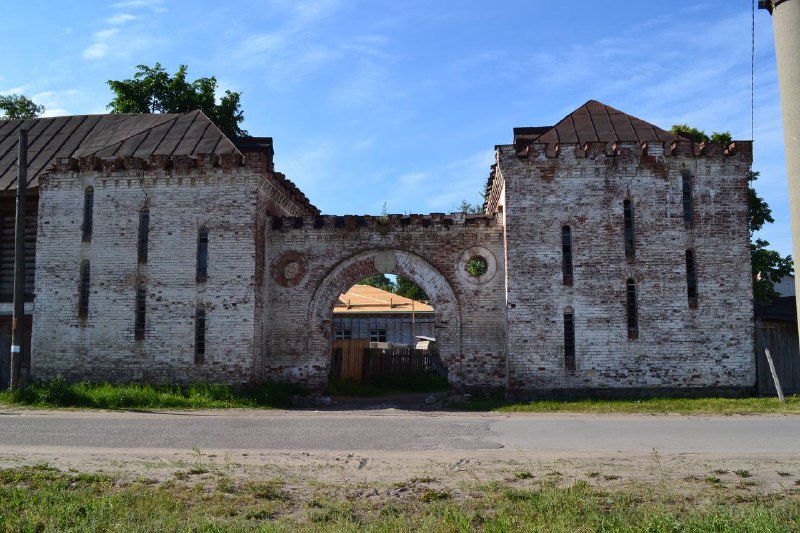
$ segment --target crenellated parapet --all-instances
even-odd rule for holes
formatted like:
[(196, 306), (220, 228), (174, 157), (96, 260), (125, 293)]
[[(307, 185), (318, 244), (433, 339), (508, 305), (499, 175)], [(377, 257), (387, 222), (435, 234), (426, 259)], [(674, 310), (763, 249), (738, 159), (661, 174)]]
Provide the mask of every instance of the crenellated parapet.
[(503, 145), (496, 147), (506, 152), (512, 151), (519, 159), (551, 159), (563, 157), (582, 159), (586, 158), (630, 156), (642, 157), (653, 156), (676, 157), (731, 157), (735, 156), (752, 157), (752, 141), (735, 141), (726, 146), (716, 142), (698, 143), (683, 139), (670, 142), (649, 141), (640, 143), (619, 141), (603, 142), (588, 142), (583, 144), (573, 143), (516, 143), (512, 145)]
[(279, 197), (284, 204), (293, 205), (306, 212), (318, 213), (319, 211), (299, 188), (283, 174), (269, 169), (260, 158), (258, 164), (252, 166), (248, 164), (253, 158), (248, 154), (233, 153), (227, 154), (212, 154), (190, 155), (152, 155), (147, 158), (127, 157), (102, 158), (92, 155), (75, 158), (71, 157), (55, 159), (52, 168), (41, 178), (42, 184), (50, 184), (56, 175), (61, 182), (69, 176), (77, 178), (81, 175), (94, 174), (104, 183), (108, 181), (114, 182), (130, 183), (133, 177), (135, 183), (144, 186), (176, 186), (201, 184), (212, 185), (229, 182), (234, 183), (241, 175), (255, 175), (266, 176), (274, 196)]
[(327, 215), (292, 217), (269, 217), (267, 224), (268, 229), (275, 231), (310, 230), (319, 229), (338, 231), (351, 231), (365, 229), (384, 233), (392, 231), (404, 231), (408, 229), (428, 228), (473, 227), (494, 227), (502, 224), (495, 215), (479, 214), (467, 214), (462, 212), (449, 214), (439, 213), (402, 215), (404, 214), (392, 214), (380, 216), (362, 215), (364, 216), (350, 215), (339, 216), (333, 215)]

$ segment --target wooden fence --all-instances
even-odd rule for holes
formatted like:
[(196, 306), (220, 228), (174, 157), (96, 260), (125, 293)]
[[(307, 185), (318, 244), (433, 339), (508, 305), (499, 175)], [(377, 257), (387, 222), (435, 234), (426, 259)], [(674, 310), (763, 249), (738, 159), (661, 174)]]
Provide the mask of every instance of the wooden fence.
[(392, 376), (406, 376), (438, 373), (446, 376), (443, 365), (439, 362), (438, 353), (435, 348), (423, 349), (417, 349), (409, 347), (394, 347), (386, 349), (378, 348), (369, 348), (369, 340), (364, 339), (334, 340), (333, 345), (330, 376), (339, 378), (366, 381), (377, 377)]
[(764, 321), (758, 320), (756, 324), (756, 356), (758, 380), (758, 391), (760, 395), (776, 395), (777, 393), (765, 354), (765, 348), (769, 349), (782, 390), (786, 394), (800, 394), (800, 348), (798, 344), (798, 332), (797, 323), (793, 322), (773, 321)]

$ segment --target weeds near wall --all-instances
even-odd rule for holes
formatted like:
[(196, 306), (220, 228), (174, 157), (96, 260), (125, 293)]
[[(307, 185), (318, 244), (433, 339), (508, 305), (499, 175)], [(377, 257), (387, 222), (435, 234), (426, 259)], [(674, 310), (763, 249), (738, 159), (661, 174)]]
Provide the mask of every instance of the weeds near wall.
[(234, 388), (226, 385), (196, 384), (184, 386), (174, 385), (157, 385), (93, 383), (89, 382), (71, 383), (59, 379), (51, 381), (29, 385), (22, 390), (0, 392), (0, 403), (38, 407), (79, 407), (109, 409), (142, 409), (165, 408), (191, 409), (214, 408), (263, 408), (284, 407), (290, 405), (293, 396), (303, 392), (298, 387), (286, 384), (266, 384), (245, 388)]

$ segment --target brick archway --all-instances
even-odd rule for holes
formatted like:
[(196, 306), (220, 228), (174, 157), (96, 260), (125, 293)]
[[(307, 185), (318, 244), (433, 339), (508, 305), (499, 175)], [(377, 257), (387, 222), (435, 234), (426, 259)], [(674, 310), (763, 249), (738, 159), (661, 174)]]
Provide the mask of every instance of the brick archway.
[(322, 279), (312, 296), (308, 319), (309, 326), (308, 353), (313, 359), (312, 367), (321, 373), (310, 381), (326, 384), (330, 364), (332, 320), (332, 309), (339, 295), (366, 277), (380, 272), (376, 265), (376, 258), (391, 253), (396, 259), (396, 266), (388, 273), (401, 275), (415, 282), (426, 292), (435, 311), (436, 325), (436, 336), (441, 358), (449, 373), (448, 380), (457, 387), (462, 381), (461, 357), (462, 351), (462, 338), (460, 306), (450, 282), (435, 268), (419, 256), (400, 250), (371, 250), (350, 257), (338, 263)]

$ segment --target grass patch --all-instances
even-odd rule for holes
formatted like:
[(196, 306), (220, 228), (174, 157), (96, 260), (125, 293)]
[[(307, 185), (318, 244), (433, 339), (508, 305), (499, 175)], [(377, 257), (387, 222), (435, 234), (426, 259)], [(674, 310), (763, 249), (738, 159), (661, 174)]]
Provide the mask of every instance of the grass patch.
[(326, 394), (340, 396), (363, 397), (377, 397), (389, 394), (404, 393), (423, 393), (447, 391), (451, 388), (446, 379), (436, 374), (424, 374), (426, 375), (386, 377), (375, 378), (369, 382), (361, 382), (354, 380), (331, 378), (326, 389)]
[(0, 404), (47, 408), (58, 407), (74, 407), (112, 409), (196, 409), (219, 408), (263, 408), (284, 407), (290, 405), (292, 396), (303, 392), (296, 386), (285, 384), (267, 384), (244, 388), (236, 388), (225, 385), (195, 384), (186, 386), (170, 385), (129, 384), (119, 385), (89, 382), (69, 383), (62, 379), (48, 382), (30, 384), (24, 388), (14, 391), (0, 391)]
[(679, 481), (672, 485), (659, 485), (657, 489), (633, 486), (617, 490), (595, 488), (583, 480), (566, 487), (534, 482), (532, 488), (522, 489), (501, 483), (470, 486), (466, 494), (444, 489), (419, 489), (414, 497), (390, 498), (391, 486), (373, 485), (377, 500), (355, 496), (351, 486), (323, 486), (312, 483), (287, 487), (282, 480), (272, 478), (252, 479), (235, 485), (229, 478), (210, 491), (188, 481), (126, 483), (113, 477), (74, 472), (62, 472), (45, 464), (0, 470), (0, 531), (344, 531), (639, 531), (666, 532), (683, 531), (746, 532), (793, 531), (800, 528), (800, 499), (786, 494), (746, 494), (707, 485), (696, 487), (699, 492), (687, 494)]
[(527, 402), (507, 402), (497, 396), (486, 398), (472, 398), (462, 407), (469, 410), (482, 411), (542, 413), (595, 413), (668, 414), (763, 414), (771, 413), (790, 414), (800, 414), (800, 395), (786, 396), (786, 403), (781, 404), (777, 398), (649, 398), (632, 400), (622, 399), (543, 400)]

